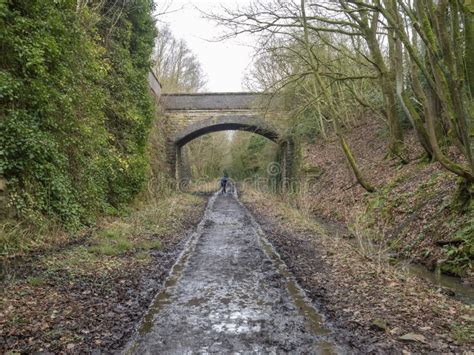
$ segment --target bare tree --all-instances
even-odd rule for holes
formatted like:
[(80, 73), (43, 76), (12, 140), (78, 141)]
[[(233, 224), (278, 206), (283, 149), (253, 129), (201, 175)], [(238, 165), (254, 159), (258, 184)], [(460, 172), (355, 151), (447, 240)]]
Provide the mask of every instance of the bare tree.
[[(435, 2), (431, 0), (411, 1), (397, 0), (389, 9), (376, 2), (377, 11), (381, 12), (399, 42), (398, 49), (398, 61), (401, 66), (402, 50), (407, 52), (407, 61), (411, 67), (410, 78), (413, 94), (403, 87), (402, 76), (398, 78), (399, 91), (403, 90), (400, 96), (412, 120), (420, 122), (416, 127), (428, 141), (434, 157), (448, 170), (462, 177), (470, 183), (474, 183), (473, 132), (473, 100), (470, 90), (470, 73), (464, 69), (471, 59), (465, 53), (472, 48), (467, 31), (472, 31), (471, 24), (473, 13), (458, 1), (443, 0)], [(467, 164), (456, 162), (445, 153), (441, 145), (445, 141), (453, 143), (464, 157)], [(423, 110), (421, 115), (414, 107), (414, 102), (421, 103)], [(367, 10), (373, 10), (371, 5)], [(437, 129), (439, 123), (441, 128)]]
[(184, 40), (179, 40), (174, 37), (168, 26), (164, 26), (160, 29), (156, 39), (155, 50), (153, 56), (153, 71), (160, 81), (163, 87), (163, 92), (197, 92), (203, 90), (206, 84), (206, 79), (198, 59), (190, 50)]
[[(416, 131), (419, 141), (429, 156), (437, 160), (448, 170), (462, 177), (470, 183), (474, 182), (474, 166), (473, 149), (474, 133), (473, 73), (474, 53), (473, 10), (469, 3), (458, 0), (341, 0), (335, 1), (257, 0), (248, 7), (231, 10), (227, 9), (221, 14), (210, 16), (229, 29), (227, 37), (246, 33), (259, 34), (262, 48), (269, 50), (277, 37), (283, 43), (289, 43), (278, 59), (283, 60), (290, 51), (305, 69), (297, 70), (288, 75), (285, 70), (293, 66), (277, 64), (277, 77), (281, 87), (287, 87), (289, 83), (298, 83), (307, 98), (308, 106), (313, 105), (319, 116), (327, 115), (330, 122), (343, 123), (339, 105), (334, 105), (334, 98), (342, 99), (346, 102), (356, 102), (367, 108), (372, 107), (355, 87), (361, 83), (361, 78), (368, 82), (374, 72), (378, 79), (384, 104), (383, 110), (390, 132), (389, 151), (405, 162), (403, 136), (397, 106), (401, 107)], [(373, 70), (358, 76), (354, 70), (345, 70), (338, 58), (329, 56), (321, 51), (324, 46), (352, 61), (352, 66), (366, 67), (371, 66)], [(446, 153), (445, 145), (455, 145), (463, 157), (458, 161)], [(270, 81), (274, 71), (265, 72), (261, 66), (259, 75), (264, 81)], [(307, 13), (302, 16), (302, 9)]]
[[(348, 80), (372, 79), (376, 77), (370, 73), (357, 73), (357, 70), (345, 70), (343, 62), (354, 60), (344, 46), (339, 47), (340, 39), (334, 40), (337, 34), (315, 31), (315, 24), (309, 21), (319, 21), (313, 16), (307, 16), (304, 0), (298, 4), (291, 1), (274, 0), (270, 2), (255, 2), (248, 8), (235, 11), (227, 10), (225, 16), (219, 15), (212, 17), (232, 30), (228, 34), (234, 36), (244, 32), (257, 33), (261, 34), (260, 44), (262, 49), (269, 53), (269, 57), (261, 56), (255, 71), (257, 79), (264, 88), (271, 91), (278, 90), (291, 86), (304, 95), (308, 101), (305, 107), (312, 107), (316, 113), (322, 134), (326, 135), (325, 124), (330, 123), (337, 135), (343, 151), (347, 158), (357, 180), (363, 188), (370, 192), (375, 190), (363, 175), (358, 167), (356, 160), (342, 132), (342, 127), (348, 123), (347, 114), (344, 110), (346, 97), (339, 83)], [(345, 50), (346, 58), (339, 56), (340, 52)], [(364, 58), (357, 57), (357, 61), (367, 62)], [(351, 31), (343, 31), (345, 35)]]

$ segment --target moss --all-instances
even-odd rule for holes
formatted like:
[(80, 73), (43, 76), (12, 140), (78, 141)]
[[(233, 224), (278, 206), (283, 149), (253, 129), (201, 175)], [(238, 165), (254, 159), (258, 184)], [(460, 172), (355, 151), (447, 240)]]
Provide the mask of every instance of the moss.
[(463, 276), (470, 270), (472, 270), (474, 257), (474, 218), (456, 232), (453, 239), (456, 243), (446, 245), (443, 249), (445, 257), (444, 261), (439, 265), (442, 272), (455, 275)]
[(300, 169), (303, 174), (308, 175), (315, 176), (319, 176), (323, 174), (324, 170), (324, 169), (319, 166), (317, 166), (306, 163)]
[(45, 285), (46, 281), (46, 279), (42, 277), (36, 276), (31, 276), (27, 278), (26, 281), (30, 286), (32, 286), (36, 287)]
[(159, 239), (156, 239), (152, 240), (147, 240), (142, 242), (138, 244), (138, 248), (140, 249), (147, 250), (156, 249), (160, 249), (162, 245), (160, 240)]
[(463, 323), (455, 322), (451, 327), (451, 335), (455, 341), (459, 342), (460, 343), (470, 343), (474, 341), (474, 330), (472, 325), (468, 323)]
[(453, 201), (452, 207), (457, 210), (461, 212), (471, 211), (474, 210), (474, 183), (470, 183), (463, 179), (460, 179), (458, 183), (458, 187), (455, 195)]

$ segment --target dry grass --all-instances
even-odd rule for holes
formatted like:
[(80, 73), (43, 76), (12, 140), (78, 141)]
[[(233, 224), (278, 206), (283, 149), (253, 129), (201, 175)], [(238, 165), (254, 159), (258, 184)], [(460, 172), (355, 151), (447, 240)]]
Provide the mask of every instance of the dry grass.
[(300, 210), (293, 207), (285, 200), (287, 198), (281, 198), (277, 195), (256, 190), (249, 187), (244, 188), (245, 193), (242, 194), (242, 200), (246, 203), (253, 203), (257, 201), (267, 207), (273, 206), (272, 210), (276, 218), (283, 224), (301, 231), (310, 231), (322, 236), (327, 234), (326, 230), (318, 223), (312, 219), (310, 217), (304, 210)]
[(128, 216), (119, 219), (115, 218), (103, 222), (99, 229), (91, 235), (87, 247), (79, 246), (69, 251), (70, 256), (62, 259), (61, 254), (55, 254), (53, 260), (59, 260), (62, 267), (66, 266), (60, 261), (73, 259), (77, 269), (85, 268), (87, 270), (91, 264), (95, 264), (95, 271), (102, 268), (106, 270), (120, 268), (121, 264), (119, 256), (127, 254), (131, 254), (141, 260), (148, 260), (147, 255), (150, 250), (159, 249), (162, 243), (162, 239), (180, 231), (187, 216), (194, 210), (202, 207), (203, 202), (201, 198), (187, 194), (176, 194), (162, 199), (158, 199), (138, 205)]
[[(58, 224), (53, 221), (35, 225), (22, 221), (11, 219), (0, 222), (0, 254), (1, 258), (9, 258), (24, 255), (28, 253), (47, 249), (53, 246), (61, 245), (72, 241), (71, 236)], [(80, 236), (79, 232), (76, 237)]]
[[(39, 264), (47, 270), (56, 272), (61, 270), (70, 274), (95, 274), (105, 273), (122, 268), (128, 261), (120, 257), (128, 255), (141, 262), (149, 261), (149, 252), (154, 249), (161, 249), (163, 239), (181, 231), (188, 216), (203, 208), (204, 202), (203, 198), (187, 194), (176, 194), (160, 199), (154, 199), (137, 204), (125, 217), (108, 217), (101, 220), (79, 244), (66, 247), (59, 251), (46, 252), (39, 260)], [(57, 243), (66, 240), (70, 241), (75, 237), (59, 235), (61, 237), (53, 237), (49, 240), (45, 239), (41, 243)], [(23, 237), (27, 237), (26, 232)]]

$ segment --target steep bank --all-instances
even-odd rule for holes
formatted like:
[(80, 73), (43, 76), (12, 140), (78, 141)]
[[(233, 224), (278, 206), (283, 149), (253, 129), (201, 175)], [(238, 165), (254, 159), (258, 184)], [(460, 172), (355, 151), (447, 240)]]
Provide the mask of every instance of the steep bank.
[(315, 216), (346, 225), (352, 230), (350, 236), (366, 242), (375, 241), (390, 254), (425, 264), (431, 268), (439, 266), (442, 271), (464, 277), (467, 282), (473, 282), (472, 261), (474, 257), (474, 207), (471, 199), (470, 205), (462, 205), (457, 197), (458, 189), (456, 178), (442, 169), (438, 163), (431, 163), (423, 160), (422, 149), (416, 141), (413, 130), (406, 133), (407, 152), (410, 160), (409, 164), (401, 165), (397, 159), (386, 159), (387, 135), (382, 122), (368, 119), (359, 123), (358, 127), (347, 132), (347, 138), (353, 150), (361, 169), (377, 188), (377, 193), (367, 194), (357, 183), (336, 140), (320, 141), (304, 146), (303, 169), (310, 181), (305, 187), (306, 193), (295, 201), (298, 207)]
[(358, 351), (364, 353), (400, 353), (404, 351), (419, 353), (461, 353), (469, 350), (473, 340), (472, 315), (469, 307), (443, 294), (442, 290), (438, 290), (427, 283), (392, 266), (384, 260), (366, 254), (344, 238), (329, 230), (275, 196), (247, 188), (242, 194), (241, 199), (251, 210), (266, 233), (266, 237), (270, 240), (300, 284), (332, 325), (336, 327), (334, 334), (342, 343), (347, 343)]
[(0, 41), (2, 52), (0, 64), (0, 196), (0, 252), (2, 256), (22, 252), (44, 242), (51, 229), (65, 228), (69, 231), (76, 231), (85, 225), (93, 224), (97, 218), (106, 214), (118, 213), (138, 196), (148, 181), (149, 165), (147, 138), (155, 120), (154, 100), (151, 96), (148, 80), (156, 32), (153, 1), (144, 0), (129, 2), (101, 1), (96, 4), (86, 1), (65, 1), (47, 2), (39, 0), (22, 1), (0, 3)]

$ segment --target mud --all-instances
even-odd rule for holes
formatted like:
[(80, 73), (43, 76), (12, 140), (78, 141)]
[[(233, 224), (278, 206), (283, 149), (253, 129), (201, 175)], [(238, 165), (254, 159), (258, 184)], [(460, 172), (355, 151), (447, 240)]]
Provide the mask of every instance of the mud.
[(233, 195), (215, 195), (210, 201), (205, 215), (194, 236), (174, 268), (162, 292), (158, 295), (136, 334), (124, 352), (130, 354), (157, 353), (163, 354), (251, 352), (256, 353), (337, 353), (343, 348), (334, 343), (331, 331), (317, 312), (309, 302), (301, 288), (294, 281), (281, 260), (261, 234), (253, 218)]

